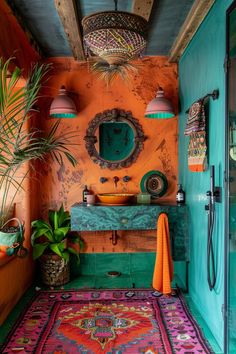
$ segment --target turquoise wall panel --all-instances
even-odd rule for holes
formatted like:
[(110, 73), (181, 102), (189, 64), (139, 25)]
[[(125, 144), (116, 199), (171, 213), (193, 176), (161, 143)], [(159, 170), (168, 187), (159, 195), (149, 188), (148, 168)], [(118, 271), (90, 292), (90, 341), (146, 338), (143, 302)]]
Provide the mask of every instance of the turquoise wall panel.
[[(108, 271), (120, 271), (122, 278), (126, 277), (127, 281), (122, 287), (128, 287), (134, 284), (136, 288), (141, 287), (151, 287), (156, 255), (155, 251), (146, 253), (141, 252), (139, 253), (95, 253), (91, 254), (81, 253), (80, 258), (81, 261), (78, 269), (78, 264), (72, 264), (72, 277), (84, 276), (105, 277)], [(177, 285), (184, 290), (186, 286), (185, 269), (184, 262), (174, 262), (174, 278), (172, 284), (173, 288)], [(104, 284), (108, 284), (107, 288), (109, 288), (109, 282)], [(131, 277), (129, 281), (127, 277)], [(110, 281), (111, 277), (107, 279)], [(120, 277), (116, 279), (119, 281)], [(101, 285), (101, 280), (100, 282), (99, 288)], [(118, 285), (115, 282), (114, 285)], [(117, 286), (121, 288), (121, 285)]]
[(209, 165), (215, 165), (215, 178), (216, 186), (224, 187), (224, 152), (225, 146), (224, 142), (225, 120), (225, 76), (224, 69), (226, 21), (226, 10), (233, 0), (217, 0), (179, 62), (180, 94), (181, 111), (179, 115), (179, 182), (183, 184), (186, 194), (186, 201), (189, 208), (190, 257), (190, 267), (189, 292), (198, 309), (212, 331), (221, 347), (223, 347), (223, 319), (221, 311), (224, 299), (223, 295), (224, 247), (224, 203), (216, 204), (216, 216), (214, 232), (214, 243), (217, 279), (214, 291), (209, 291), (207, 280), (207, 217), (204, 207), (208, 202), (205, 192), (210, 189), (210, 171), (193, 173), (188, 170), (187, 157), (187, 151), (189, 138), (184, 136), (184, 130), (187, 116), (185, 112), (194, 101), (215, 89), (219, 89), (220, 93), (219, 99), (215, 101), (210, 100), (208, 106), (209, 129), (208, 140), (208, 157)]

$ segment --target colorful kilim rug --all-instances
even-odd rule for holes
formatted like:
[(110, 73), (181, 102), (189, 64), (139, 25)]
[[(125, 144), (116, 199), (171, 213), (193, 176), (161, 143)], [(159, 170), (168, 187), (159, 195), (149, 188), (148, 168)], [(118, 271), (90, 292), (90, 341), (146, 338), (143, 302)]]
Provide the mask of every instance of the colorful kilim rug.
[(203, 338), (198, 326), (186, 307), (181, 294), (174, 296), (166, 296), (151, 290), (143, 289), (117, 290), (94, 290), (86, 291), (82, 290), (64, 291), (39, 291), (13, 329), (6, 343), (0, 351), (2, 353), (12, 353), (16, 352), (27, 353), (68, 354), (73, 353), (92, 354), (105, 353), (114, 354), (129, 353), (134, 354), (143, 353), (147, 354), (178, 353), (182, 354), (201, 353), (213, 353)]

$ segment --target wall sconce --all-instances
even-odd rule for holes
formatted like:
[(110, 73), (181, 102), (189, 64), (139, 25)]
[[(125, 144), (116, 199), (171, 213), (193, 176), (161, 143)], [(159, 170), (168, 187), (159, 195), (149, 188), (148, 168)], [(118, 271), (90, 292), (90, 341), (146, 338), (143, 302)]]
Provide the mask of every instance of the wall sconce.
[(168, 99), (164, 97), (164, 91), (161, 87), (157, 92), (156, 96), (152, 101), (151, 100), (147, 106), (145, 113), (145, 117), (147, 118), (162, 119), (166, 119), (171, 118), (175, 116), (174, 111), (172, 104)]
[(58, 94), (53, 100), (50, 107), (50, 116), (56, 118), (72, 118), (76, 117), (78, 113), (75, 104), (72, 99), (68, 96), (65, 86), (62, 86), (60, 89)]

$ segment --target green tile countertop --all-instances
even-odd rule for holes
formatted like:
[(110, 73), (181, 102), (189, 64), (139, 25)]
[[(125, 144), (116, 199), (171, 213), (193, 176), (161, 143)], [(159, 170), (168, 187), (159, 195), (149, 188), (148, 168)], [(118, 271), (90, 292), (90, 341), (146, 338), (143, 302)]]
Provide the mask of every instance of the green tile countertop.
[(159, 205), (155, 204), (145, 205), (126, 205), (122, 206), (98, 205), (88, 206), (82, 203), (72, 205), (71, 210), (71, 229), (77, 231), (95, 231), (118, 230), (143, 230), (156, 229), (158, 216), (162, 212), (167, 213), (168, 217), (172, 249), (172, 256), (174, 260), (188, 260), (189, 256), (188, 223), (187, 206), (169, 205)]

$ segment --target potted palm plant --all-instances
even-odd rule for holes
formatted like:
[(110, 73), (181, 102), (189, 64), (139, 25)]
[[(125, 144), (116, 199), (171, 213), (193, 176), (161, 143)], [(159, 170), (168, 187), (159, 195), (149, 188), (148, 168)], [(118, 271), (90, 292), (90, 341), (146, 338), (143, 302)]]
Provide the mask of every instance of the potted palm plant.
[(32, 221), (31, 225), (33, 230), (31, 241), (33, 249), (33, 259), (39, 259), (42, 280), (44, 284), (52, 286), (58, 286), (67, 283), (70, 279), (70, 274), (69, 261), (71, 255), (77, 258), (77, 265), (79, 262), (79, 252), (72, 247), (74, 243), (79, 245), (79, 250), (82, 249), (84, 244), (78, 233), (70, 232), (71, 224), (71, 218), (69, 212), (65, 211), (63, 205), (62, 205), (59, 210), (49, 210), (48, 215), (48, 221), (40, 219)]
[[(30, 172), (34, 161), (39, 160), (43, 162), (48, 155), (62, 166), (64, 157), (74, 166), (77, 161), (69, 151), (68, 146), (72, 145), (71, 139), (75, 136), (74, 132), (58, 133), (59, 119), (52, 125), (51, 130), (48, 134), (32, 126), (31, 119), (33, 116), (35, 105), (38, 99), (42, 81), (46, 76), (50, 68), (46, 65), (35, 65), (28, 77), (24, 87), (19, 84), (22, 77), (22, 71), (16, 67), (12, 72), (12, 58), (5, 62), (0, 57), (0, 232), (0, 247), (2, 238), (3, 246), (7, 248), (6, 241), (10, 239), (7, 235), (8, 231), (8, 226), (11, 226), (10, 233), (12, 234), (13, 228), (8, 221), (9, 210), (11, 210), (18, 192), (23, 188), (26, 178), (30, 178)], [(17, 250), (22, 248), (23, 237), (21, 231), (21, 242), (18, 238), (11, 237), (12, 241), (15, 240), (14, 244), (18, 244)], [(19, 229), (24, 229), (19, 225), (14, 229), (19, 233)]]

